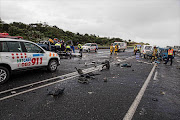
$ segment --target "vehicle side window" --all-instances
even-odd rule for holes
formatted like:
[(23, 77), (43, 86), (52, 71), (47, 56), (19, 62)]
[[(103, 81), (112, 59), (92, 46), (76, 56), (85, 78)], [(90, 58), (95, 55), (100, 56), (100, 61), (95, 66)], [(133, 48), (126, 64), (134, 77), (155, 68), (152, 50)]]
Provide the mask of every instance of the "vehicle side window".
[(27, 42), (24, 42), (25, 47), (28, 53), (42, 53), (43, 52), (42, 49), (35, 45), (35, 44)]
[(21, 47), (20, 42), (14, 41), (9, 41), (8, 40), (7, 45), (9, 49), (9, 52), (22, 52), (22, 48)]
[(0, 52), (8, 52), (8, 48), (6, 42), (0, 42)]

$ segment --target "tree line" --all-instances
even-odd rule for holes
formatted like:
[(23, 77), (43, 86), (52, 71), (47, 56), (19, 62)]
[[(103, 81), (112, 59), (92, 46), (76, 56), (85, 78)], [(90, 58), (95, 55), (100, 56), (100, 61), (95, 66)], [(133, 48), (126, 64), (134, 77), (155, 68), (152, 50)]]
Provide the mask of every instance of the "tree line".
[(11, 36), (22, 36), (23, 38), (24, 39), (29, 40), (34, 42), (38, 42), (43, 40), (47, 40), (50, 38), (52, 39), (57, 38), (65, 41), (72, 40), (75, 46), (77, 43), (78, 42), (82, 44), (89, 43), (96, 43), (102, 46), (108, 46), (112, 43), (116, 41), (121, 42), (126, 42), (130, 44), (131, 43), (131, 39), (127, 41), (120, 38), (114, 38), (104, 37), (100, 37), (94, 34), (85, 34), (75, 33), (68, 31), (64, 31), (64, 30), (57, 27), (56, 25), (52, 26), (48, 25), (46, 22), (42, 23), (37, 23), (25, 24), (21, 22), (13, 22), (8, 24), (1, 20), (1, 17), (0, 20), (0, 33), (5, 32), (9, 34)]

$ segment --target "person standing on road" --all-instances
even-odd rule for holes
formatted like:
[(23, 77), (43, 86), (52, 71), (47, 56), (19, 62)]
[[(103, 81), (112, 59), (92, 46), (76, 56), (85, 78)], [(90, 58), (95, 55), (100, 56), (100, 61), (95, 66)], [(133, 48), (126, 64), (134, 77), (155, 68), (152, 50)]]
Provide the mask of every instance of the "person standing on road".
[(157, 51), (158, 53), (156, 46), (154, 46), (152, 57), (152, 61), (157, 60)]
[(116, 44), (115, 47), (114, 54), (116, 54), (117, 56), (118, 48), (118, 44)]
[(114, 43), (111, 43), (110, 50), (110, 54), (112, 55), (114, 49), (113, 44)]
[(167, 64), (169, 60), (170, 57), (171, 60), (171, 64), (169, 65), (172, 65), (173, 53), (173, 49), (171, 49), (171, 46), (168, 51), (168, 56), (166, 62), (163, 64)]
[(78, 43), (78, 47), (80, 55), (80, 57), (82, 57), (82, 53), (83, 49), (81, 44)]
[(137, 51), (137, 46), (138, 45), (134, 46), (134, 55), (136, 55)]

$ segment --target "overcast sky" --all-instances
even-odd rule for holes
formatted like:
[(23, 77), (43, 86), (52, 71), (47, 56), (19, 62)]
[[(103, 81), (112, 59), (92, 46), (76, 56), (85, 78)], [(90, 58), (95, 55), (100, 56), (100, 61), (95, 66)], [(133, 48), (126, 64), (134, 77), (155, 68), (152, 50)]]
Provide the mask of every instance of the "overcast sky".
[(105, 37), (119, 37), (125, 40), (131, 39), (132, 41), (149, 43), (153, 45), (164, 46), (171, 45), (169, 46), (180, 45), (180, 0), (0, 0), (0, 15), (1, 19), (7, 23), (14, 22), (13, 21), (27, 23), (26, 24), (38, 22), (46, 22), (50, 25), (55, 25), (64, 30), (67, 31), (67, 30), (76, 33), (78, 32), (82, 34), (88, 33), (89, 34), (94, 34)]

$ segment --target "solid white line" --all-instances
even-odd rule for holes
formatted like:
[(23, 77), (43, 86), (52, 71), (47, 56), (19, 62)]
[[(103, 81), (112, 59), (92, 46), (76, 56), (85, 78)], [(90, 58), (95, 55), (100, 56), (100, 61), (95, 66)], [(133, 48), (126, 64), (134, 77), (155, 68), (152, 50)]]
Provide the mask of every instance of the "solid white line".
[(146, 80), (138, 94), (130, 107), (128, 111), (123, 119), (124, 120), (131, 120), (140, 102), (142, 97), (143, 96), (146, 89), (151, 78), (156, 66), (156, 64), (155, 64), (152, 69)]
[[(48, 86), (61, 82), (69, 79), (74, 78), (79, 76), (79, 74), (72, 76), (71, 77), (60, 80), (47, 84), (40, 86), (30, 89), (23, 91), (18, 93), (3, 97), (4, 98), (0, 98), (0, 101), (10, 98), (12, 98), (12, 97), (20, 95), (34, 90), (42, 88)], [(99, 66), (92, 70), (88, 71), (84, 71), (84, 74), (95, 71), (99, 69), (99, 67), (102, 67), (102, 65), (99, 65)]]
[[(79, 73), (75, 72), (71, 72), (73, 73), (70, 73), (63, 75), (51, 78), (36, 82), (25, 85), (10, 89), (3, 91), (0, 92), (0, 94), (6, 93), (12, 91), (23, 88), (35, 85), (46, 82), (54, 80), (60, 78), (65, 77), (69, 77), (73, 75), (77, 75)], [(84, 69), (83, 72), (84, 72), (88, 70), (94, 69), (94, 67), (90, 67), (92, 68)]]
[(157, 80), (157, 76), (158, 72), (156, 70), (153, 80)]

